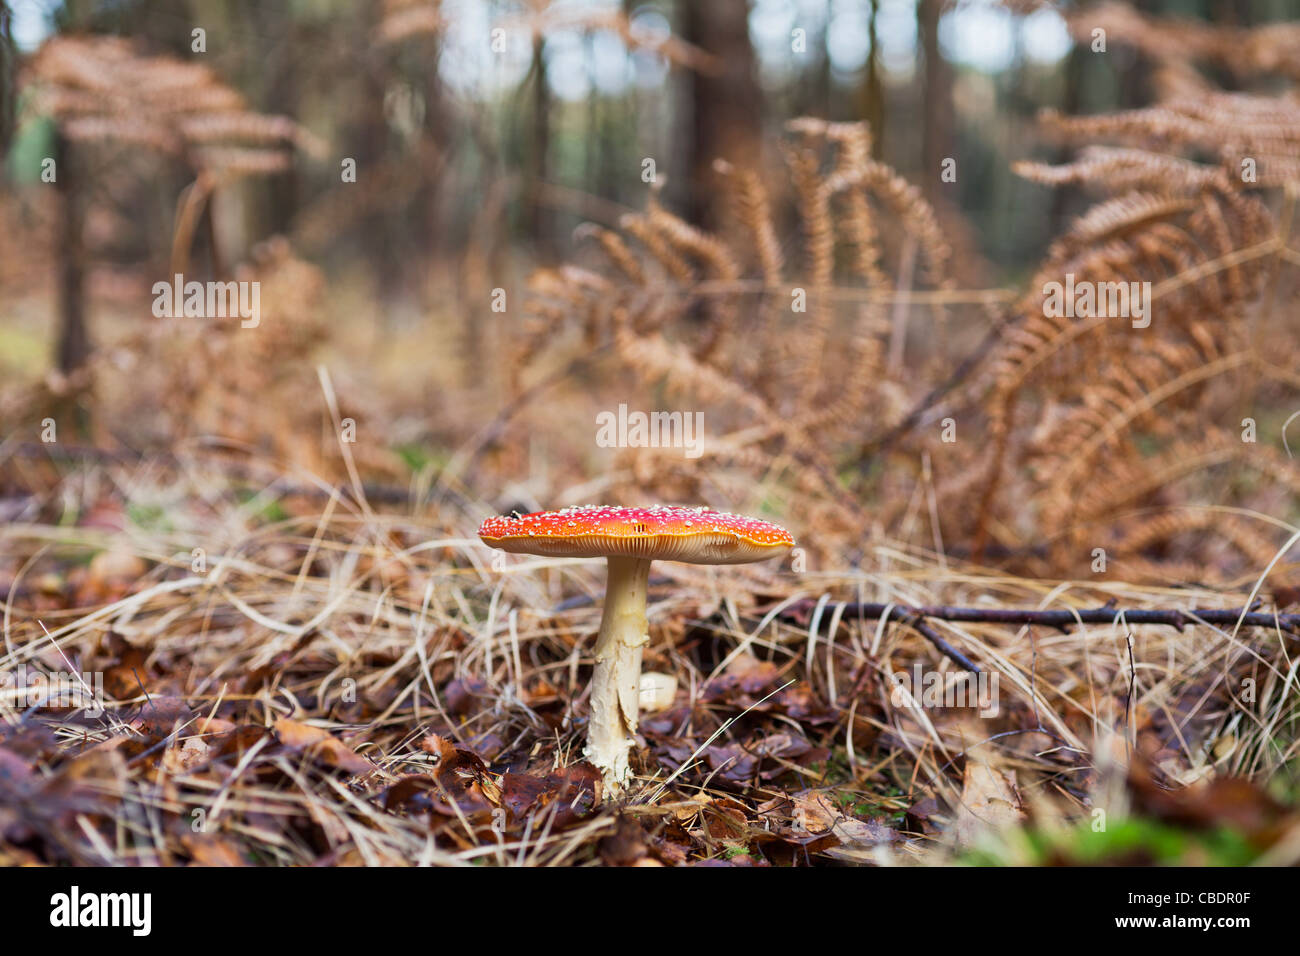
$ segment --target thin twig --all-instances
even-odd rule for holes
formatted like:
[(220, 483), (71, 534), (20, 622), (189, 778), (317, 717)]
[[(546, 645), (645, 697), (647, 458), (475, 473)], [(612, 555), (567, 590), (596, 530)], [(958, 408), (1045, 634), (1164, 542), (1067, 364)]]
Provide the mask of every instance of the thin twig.
[(1133, 650), (1134, 640), (1133, 635), (1130, 630), (1126, 635), (1126, 641), (1130, 672), (1128, 686), (1128, 690), (1125, 701), (1124, 717), (1126, 756), (1131, 758), (1131, 751), (1132, 743), (1130, 735), (1129, 719), (1132, 707), (1133, 699), (1136, 689), (1136, 665)]
[(923, 618), (920, 614), (910, 617), (896, 618), (903, 621), (932, 644), (939, 652), (967, 670), (976, 674), (981, 672), (980, 668), (954, 647), (924, 622)]

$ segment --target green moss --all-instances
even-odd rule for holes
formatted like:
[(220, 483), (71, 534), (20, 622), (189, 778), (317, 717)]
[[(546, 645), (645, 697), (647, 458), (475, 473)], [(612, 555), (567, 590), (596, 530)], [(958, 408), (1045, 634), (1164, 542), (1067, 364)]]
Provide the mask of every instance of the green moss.
[(1160, 865), (1209, 866), (1239, 866), (1251, 863), (1260, 853), (1243, 835), (1229, 828), (1201, 831), (1187, 830), (1149, 819), (1132, 818), (1114, 822), (1104, 830), (1095, 830), (1087, 823), (1061, 834), (1051, 834), (1031, 828), (1023, 830), (1014, 845), (984, 845), (968, 851), (957, 861), (962, 864), (980, 866), (1065, 864), (1078, 865), (1130, 864), (1139, 861)]

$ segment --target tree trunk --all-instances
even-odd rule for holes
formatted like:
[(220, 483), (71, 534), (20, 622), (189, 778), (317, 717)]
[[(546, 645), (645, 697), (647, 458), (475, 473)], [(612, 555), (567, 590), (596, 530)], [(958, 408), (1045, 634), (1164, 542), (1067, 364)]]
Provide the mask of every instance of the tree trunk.
[(441, 53), (441, 37), (431, 39), (424, 65), (423, 85), (424, 113), (422, 134), (425, 142), (440, 152), (438, 168), (421, 183), (417, 206), (424, 212), (420, 224), (422, 245), (429, 261), (436, 261), (445, 251), (443, 244), (443, 224), (444, 210), (441, 186), (446, 168), (445, 155), (457, 141), (459, 131), (454, 128), (454, 115), (448, 104), (439, 69)]
[(6, 0), (0, 0), (0, 156), (7, 155), (14, 129), (16, 106), (16, 63), (17, 53), (12, 41), (11, 31), (12, 15)]
[[(374, 55), (363, 59), (362, 94), (365, 105), (347, 155), (356, 159), (357, 183), (342, 188), (364, 190), (377, 188), (372, 177), (391, 176), (392, 149), (385, 109), (385, 96), (389, 82), (388, 63), (382, 56)], [(401, 241), (400, 223), (381, 206), (378, 211), (370, 212), (359, 225), (358, 234), (367, 236), (366, 247), (381, 297), (390, 302), (400, 298), (404, 276), (402, 269), (404, 259)]]
[(884, 96), (878, 48), (877, 29), (877, 18), (879, 10), (879, 0), (871, 0), (869, 17), (868, 34), (870, 48), (857, 98), (857, 118), (866, 121), (871, 128), (873, 156), (879, 157), (883, 155), (883, 144), (885, 136), (884, 115)]
[(687, 0), (683, 7), (685, 39), (715, 56), (719, 67), (715, 72), (697, 71), (690, 74), (691, 150), (691, 219), (707, 228), (716, 226), (717, 211), (714, 207), (718, 191), (710, 188), (713, 161), (719, 157), (735, 162), (752, 162), (758, 159), (761, 136), (762, 93), (756, 75), (755, 56), (749, 37), (747, 0)]
[(939, 47), (939, 22), (944, 6), (943, 0), (920, 0), (917, 12), (919, 29), (924, 59), (924, 96), (921, 182), (926, 195), (933, 200), (937, 195), (943, 160), (953, 156), (953, 142), (952, 131), (954, 120), (952, 97), (952, 70), (942, 56)]
[(85, 314), (82, 233), (83, 218), (82, 199), (76, 185), (71, 144), (60, 131), (56, 134), (55, 157), (56, 187), (60, 196), (60, 232), (58, 249), (59, 323), (57, 346), (57, 363), (60, 371), (68, 375), (85, 366), (91, 350)]
[(552, 237), (550, 233), (550, 217), (542, 198), (543, 188), (549, 174), (550, 116), (551, 98), (546, 75), (544, 52), (545, 39), (539, 36), (534, 39), (532, 64), (530, 69), (532, 88), (531, 125), (528, 155), (526, 202), (527, 233), (542, 251), (548, 246)]

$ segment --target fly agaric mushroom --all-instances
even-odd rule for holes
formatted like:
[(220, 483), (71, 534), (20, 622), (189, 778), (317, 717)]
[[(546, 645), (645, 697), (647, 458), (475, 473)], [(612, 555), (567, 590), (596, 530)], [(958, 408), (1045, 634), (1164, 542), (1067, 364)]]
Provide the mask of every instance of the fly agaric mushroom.
[(609, 565), (606, 594), (595, 652), (596, 662), (591, 685), (588, 742), (583, 754), (603, 774), (605, 787), (617, 794), (631, 778), (629, 759), (638, 719), (639, 680), (643, 648), (648, 641), (646, 606), (650, 562), (659, 559), (699, 564), (740, 564), (785, 555), (794, 544), (792, 536), (779, 526), (757, 519), (700, 508), (661, 506), (642, 508), (583, 506), (548, 512), (490, 517), (481, 524), (478, 534), (487, 545), (509, 552), (556, 557), (606, 557)]

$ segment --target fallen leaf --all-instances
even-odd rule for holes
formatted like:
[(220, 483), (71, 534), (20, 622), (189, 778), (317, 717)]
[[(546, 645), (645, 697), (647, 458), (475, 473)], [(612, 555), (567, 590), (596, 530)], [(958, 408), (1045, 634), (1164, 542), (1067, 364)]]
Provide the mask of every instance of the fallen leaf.
[(11, 750), (0, 746), (0, 795), (13, 795), (26, 791), (32, 782), (33, 770), (28, 760)]
[(1172, 790), (1161, 786), (1153, 777), (1146, 758), (1136, 754), (1129, 771), (1128, 782), (1137, 809), (1158, 819), (1182, 826), (1208, 830), (1226, 826), (1236, 830), (1257, 846), (1264, 847), (1271, 845), (1294, 823), (1296, 816), (1255, 783), (1241, 777), (1222, 777), (1189, 787)]
[(133, 553), (122, 549), (100, 551), (91, 560), (82, 586), (78, 592), (77, 599), (79, 604), (98, 604), (111, 603), (126, 595), (147, 570), (147, 566), (143, 560)]
[(620, 866), (636, 865), (647, 856), (648, 850), (645, 831), (631, 817), (619, 816), (613, 832), (601, 838), (597, 844), (597, 851), (601, 858), (607, 865)]
[(841, 862), (860, 863), (877, 863), (877, 851), (879, 847), (895, 842), (900, 838), (898, 832), (881, 821), (875, 819), (867, 820), (848, 817), (836, 821), (831, 828), (831, 834), (840, 842), (836, 845), (820, 851), (823, 855)]
[(211, 834), (187, 834), (181, 838), (181, 844), (190, 855), (194, 866), (209, 867), (244, 867), (249, 864), (240, 854), (236, 844), (225, 838)]
[(357, 754), (326, 730), (286, 718), (275, 720), (274, 731), (280, 742), (290, 749), (320, 761), (327, 766), (355, 774), (369, 773), (374, 767), (367, 759)]
[(421, 740), (421, 749), (437, 758), (432, 773), (443, 793), (465, 813), (501, 806), (501, 787), (493, 778), (482, 758), (469, 749), (457, 746), (447, 738), (432, 733)]
[(194, 719), (194, 713), (181, 697), (157, 696), (149, 698), (129, 725), (140, 734), (151, 739), (159, 739), (170, 735), (178, 725), (185, 725)]
[(968, 751), (961, 798), (956, 812), (952, 830), (959, 846), (970, 847), (984, 831), (997, 830), (1016, 825), (1023, 821), (1024, 815), (1012, 775), (995, 768), (976, 748)]
[(113, 698), (128, 699), (140, 696), (142, 687), (148, 689), (149, 673), (146, 664), (149, 655), (144, 649), (133, 646), (124, 637), (111, 630), (103, 640), (103, 650), (108, 656), (108, 660), (102, 667), (105, 692)]
[[(502, 801), (514, 820), (522, 820), (532, 813), (546, 812), (554, 815), (550, 825), (554, 828), (562, 828), (586, 816), (594, 809), (599, 782), (599, 774), (585, 763), (573, 766), (555, 769), (544, 774), (508, 773), (503, 776), (501, 785)], [(553, 805), (555, 809), (547, 810)]]
[(195, 771), (207, 764), (210, 759), (212, 747), (199, 737), (189, 737), (179, 746), (169, 746), (163, 755), (162, 762), (163, 769), (170, 773), (187, 773)]
[(473, 678), (469, 678), (464, 680), (456, 679), (449, 681), (442, 691), (445, 701), (447, 713), (453, 716), (464, 716), (470, 713), (480, 702), (487, 692), (487, 685), (483, 681)]

